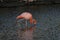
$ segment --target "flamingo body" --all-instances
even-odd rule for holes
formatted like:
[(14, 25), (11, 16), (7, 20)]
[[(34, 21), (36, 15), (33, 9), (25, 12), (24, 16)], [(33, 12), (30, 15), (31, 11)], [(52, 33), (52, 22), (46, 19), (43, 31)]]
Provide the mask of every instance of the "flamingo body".
[(17, 19), (22, 18), (27, 19), (25, 20), (29, 20), (32, 16), (32, 14), (27, 12), (23, 12), (21, 15), (17, 16)]

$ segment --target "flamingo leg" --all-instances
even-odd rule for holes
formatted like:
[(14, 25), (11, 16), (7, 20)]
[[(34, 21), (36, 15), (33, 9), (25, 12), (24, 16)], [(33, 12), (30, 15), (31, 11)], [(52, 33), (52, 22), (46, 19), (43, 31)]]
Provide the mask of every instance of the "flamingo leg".
[(27, 19), (25, 23), (26, 23), (26, 31), (27, 29)]

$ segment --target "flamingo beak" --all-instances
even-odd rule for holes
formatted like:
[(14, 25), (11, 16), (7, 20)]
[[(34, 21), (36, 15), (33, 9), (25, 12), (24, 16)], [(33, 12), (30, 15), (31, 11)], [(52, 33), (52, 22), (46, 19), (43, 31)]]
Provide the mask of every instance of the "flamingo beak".
[(16, 19), (20, 19), (24, 17), (21, 16), (17, 16)]

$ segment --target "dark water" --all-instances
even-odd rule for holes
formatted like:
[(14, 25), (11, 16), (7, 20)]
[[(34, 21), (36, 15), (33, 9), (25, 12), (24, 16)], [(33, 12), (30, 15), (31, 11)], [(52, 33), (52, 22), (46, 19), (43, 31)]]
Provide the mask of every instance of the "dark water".
[[(33, 7), (28, 10), (29, 11), (33, 14), (33, 16), (37, 21), (37, 27), (33, 34), (34, 36), (34, 40), (60, 40), (60, 5), (40, 5), (42, 6)], [(21, 8), (20, 7), (16, 8), (0, 8), (0, 40), (19, 40), (17, 36), (17, 30), (20, 28), (16, 26), (16, 16), (20, 14), (22, 12), (26, 10), (26, 8), (25, 7)]]

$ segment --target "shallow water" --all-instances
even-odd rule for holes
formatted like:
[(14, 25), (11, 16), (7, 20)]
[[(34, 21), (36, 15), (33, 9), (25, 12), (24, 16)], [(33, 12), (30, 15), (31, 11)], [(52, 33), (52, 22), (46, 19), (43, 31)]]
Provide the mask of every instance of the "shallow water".
[[(60, 40), (60, 6), (58, 5), (40, 5), (42, 6), (34, 7), (31, 8), (27, 11), (30, 11), (33, 15), (33, 16), (37, 21), (37, 27), (35, 31), (33, 33), (33, 40)], [(24, 8), (19, 8), (21, 7), (17, 8), (0, 8), (0, 40), (19, 40), (18, 35), (17, 37), (17, 33), (18, 31), (17, 30), (21, 27), (17, 27), (16, 24), (16, 16), (20, 14), (22, 12), (26, 10), (25, 6)]]

